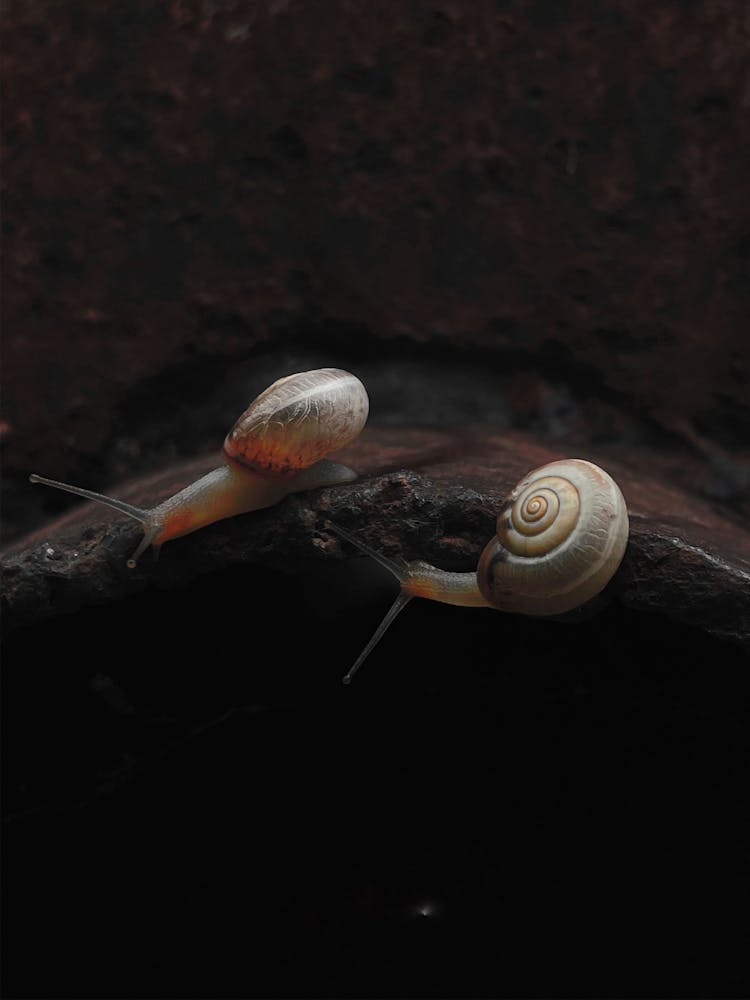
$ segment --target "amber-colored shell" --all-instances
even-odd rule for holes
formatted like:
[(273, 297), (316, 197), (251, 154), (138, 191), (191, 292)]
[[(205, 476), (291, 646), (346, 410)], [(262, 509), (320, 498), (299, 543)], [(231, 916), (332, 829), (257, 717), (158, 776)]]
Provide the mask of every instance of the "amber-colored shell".
[(289, 375), (276, 381), (255, 399), (237, 421), (225, 439), (224, 451), (229, 458), (266, 475), (281, 477), (290, 476), (310, 466), (330, 452), (344, 446), (356, 438), (366, 424), (369, 408), (368, 395), (362, 382), (351, 373), (335, 368), (326, 368)]
[(484, 597), (498, 609), (533, 615), (553, 615), (563, 613), (583, 604), (601, 591), (617, 570), (625, 551), (629, 530), (626, 504), (618, 485), (604, 470), (585, 460), (571, 459), (550, 463), (530, 472), (512, 492), (497, 521), (497, 537), (490, 541), (481, 556), (477, 572), (477, 581)]

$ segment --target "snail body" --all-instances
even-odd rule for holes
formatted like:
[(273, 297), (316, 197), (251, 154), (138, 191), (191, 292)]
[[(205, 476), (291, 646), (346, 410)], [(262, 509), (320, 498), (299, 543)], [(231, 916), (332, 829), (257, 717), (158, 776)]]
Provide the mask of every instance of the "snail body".
[(533, 616), (556, 616), (575, 609), (601, 592), (619, 567), (627, 544), (629, 525), (626, 503), (616, 482), (601, 468), (586, 460), (570, 459), (550, 463), (533, 470), (514, 488), (498, 515), (496, 536), (490, 540), (483, 551), (475, 573), (446, 572), (421, 561), (402, 566), (368, 548), (348, 532), (332, 525), (332, 529), (380, 562), (400, 581), (400, 593), (374, 635), (344, 679), (347, 684), (397, 615), (414, 596), (460, 606), (486, 607)]
[(149, 545), (157, 551), (164, 542), (188, 534), (218, 520), (274, 505), (291, 493), (353, 481), (357, 475), (346, 466), (328, 460), (322, 456), (351, 442), (362, 431), (370, 409), (367, 393), (359, 378), (340, 369), (327, 368), (293, 374), (277, 380), (250, 404), (226, 436), (223, 448), (223, 464), (151, 509), (143, 509), (107, 496), (36, 475), (29, 476), (31, 482), (51, 486), (112, 507), (140, 522), (145, 535), (126, 564), (132, 569)]

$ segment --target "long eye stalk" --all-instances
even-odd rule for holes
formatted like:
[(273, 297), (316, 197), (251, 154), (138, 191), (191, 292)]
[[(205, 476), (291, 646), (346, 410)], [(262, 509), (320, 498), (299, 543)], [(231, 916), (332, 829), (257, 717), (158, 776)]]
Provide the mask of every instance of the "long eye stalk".
[[(126, 564), (131, 569), (135, 568), (138, 558), (153, 542), (159, 530), (160, 524), (151, 521), (153, 512), (142, 509), (121, 500), (79, 487), (57, 481), (33, 473), (28, 477), (31, 483), (49, 486), (107, 506), (136, 520), (144, 527), (144, 537)], [(155, 547), (155, 553), (158, 553), (158, 547)]]
[(40, 484), (52, 487), (103, 504), (129, 516), (143, 524), (147, 517), (147, 511), (117, 499), (82, 488), (43, 477), (36, 474), (30, 474), (29, 481), (34, 484)]
[(413, 595), (400, 592), (373, 635), (350, 669), (342, 678), (342, 683), (346, 685), (350, 684), (355, 674), (378, 643), (397, 616), (410, 601)]
[(408, 568), (404, 567), (361, 542), (358, 538), (347, 530), (329, 522), (326, 527), (374, 559), (396, 577), (402, 589), (365, 647), (349, 670), (342, 679), (343, 684), (348, 685), (369, 655), (382, 638), (387, 630), (399, 614), (415, 595), (403, 589), (408, 576)]

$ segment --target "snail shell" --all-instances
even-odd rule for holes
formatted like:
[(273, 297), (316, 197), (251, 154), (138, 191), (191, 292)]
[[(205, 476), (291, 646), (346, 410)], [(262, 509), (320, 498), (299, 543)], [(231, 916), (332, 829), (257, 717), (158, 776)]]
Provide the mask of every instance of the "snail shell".
[(498, 609), (532, 615), (550, 615), (561, 614), (581, 605), (601, 591), (620, 565), (627, 543), (629, 524), (625, 501), (617, 484), (604, 470), (585, 460), (572, 459), (553, 462), (533, 470), (515, 487), (497, 519), (497, 536), (484, 548), (477, 570), (477, 581), (484, 598)]
[(224, 450), (226, 457), (266, 475), (286, 477), (310, 466), (331, 451), (343, 447), (357, 437), (367, 421), (369, 405), (367, 393), (361, 381), (350, 373), (333, 367), (294, 374), (279, 379), (258, 396), (236, 422), (225, 439)]

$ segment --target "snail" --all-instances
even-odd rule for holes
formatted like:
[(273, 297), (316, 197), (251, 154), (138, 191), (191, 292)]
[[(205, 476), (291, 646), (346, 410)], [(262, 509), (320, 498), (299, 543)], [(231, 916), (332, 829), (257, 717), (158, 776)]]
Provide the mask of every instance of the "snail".
[(460, 606), (484, 607), (535, 616), (557, 616), (579, 607), (601, 592), (618, 568), (625, 552), (629, 530), (627, 507), (618, 485), (602, 468), (580, 458), (556, 461), (532, 470), (511, 492), (497, 519), (497, 534), (484, 548), (475, 573), (446, 572), (421, 561), (399, 564), (369, 548), (348, 531), (332, 524), (330, 528), (388, 569), (400, 582), (400, 592), (367, 645), (343, 679), (347, 685), (398, 614), (414, 596)]
[(349, 443), (362, 431), (368, 415), (369, 401), (365, 387), (355, 375), (336, 368), (325, 368), (288, 375), (274, 382), (251, 403), (227, 434), (223, 447), (223, 464), (151, 509), (144, 509), (91, 491), (32, 474), (29, 481), (64, 490), (111, 507), (139, 521), (145, 534), (126, 565), (132, 569), (148, 546), (153, 546), (156, 554), (163, 543), (199, 529), (218, 520), (276, 504), (290, 493), (353, 481), (357, 473), (322, 456)]

